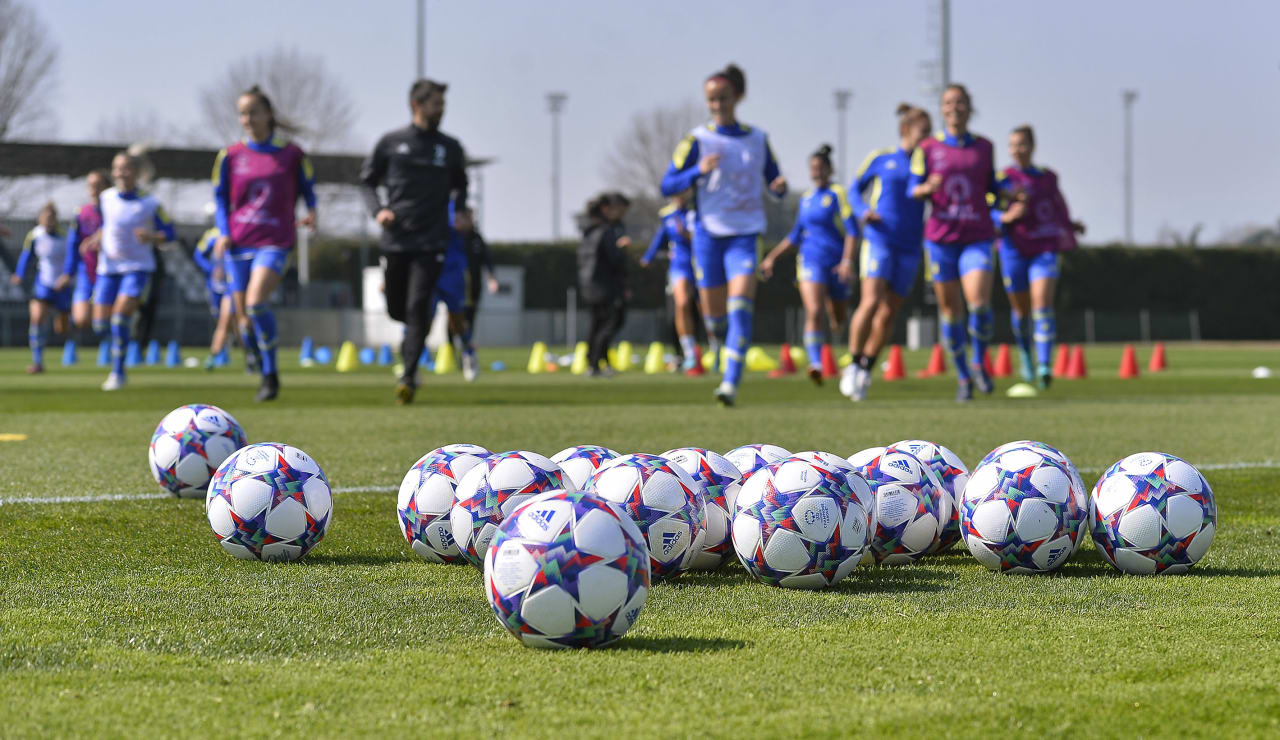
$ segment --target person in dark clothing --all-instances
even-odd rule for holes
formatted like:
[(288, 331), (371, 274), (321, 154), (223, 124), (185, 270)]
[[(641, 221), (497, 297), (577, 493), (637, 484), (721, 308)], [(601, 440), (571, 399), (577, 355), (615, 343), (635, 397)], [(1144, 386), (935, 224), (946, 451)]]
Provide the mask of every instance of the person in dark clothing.
[(468, 325), (474, 328), (475, 318), (481, 298), (486, 288), (488, 293), (495, 294), (499, 288), (491, 255), (486, 241), (475, 227), (473, 218), (468, 217), (464, 222), (459, 222), (458, 229), (463, 236), (467, 252), (468, 278), (465, 312)]
[[(468, 185), (465, 152), (458, 141), (438, 130), (445, 110), (446, 84), (422, 78), (412, 84), (409, 96), (412, 124), (382, 136), (362, 168), (361, 178), (366, 205), (382, 229), (381, 246), (385, 263), (385, 294), (390, 317), (406, 325), (401, 349), (404, 371), (396, 386), (396, 402), (402, 405), (412, 402), (416, 388), (417, 365), (432, 318), (433, 296), (443, 265), (450, 234), (449, 205), (460, 211), (466, 207)], [(378, 192), (379, 187), (385, 188), (385, 197)]]
[(604, 193), (588, 203), (583, 238), (578, 250), (578, 266), (580, 290), (584, 300), (591, 308), (587, 374), (591, 376), (611, 376), (615, 373), (605, 362), (608, 346), (623, 324), (629, 291), (626, 286), (627, 263), (624, 250), (632, 243), (625, 233), (622, 221), (630, 204), (628, 199), (620, 193)]

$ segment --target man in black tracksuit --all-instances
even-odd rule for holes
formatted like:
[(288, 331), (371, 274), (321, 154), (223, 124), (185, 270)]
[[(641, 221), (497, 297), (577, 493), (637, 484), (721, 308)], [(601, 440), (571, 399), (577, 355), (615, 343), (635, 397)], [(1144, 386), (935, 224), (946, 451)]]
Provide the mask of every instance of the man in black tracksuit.
[[(442, 269), (450, 232), (449, 207), (451, 199), (457, 211), (466, 208), (467, 192), (466, 158), (460, 142), (438, 130), (445, 108), (446, 84), (420, 78), (410, 89), (411, 125), (383, 135), (360, 171), (367, 206), (382, 229), (381, 245), (385, 261), (385, 296), (391, 318), (406, 324), (401, 350), (405, 370), (396, 387), (396, 403), (409, 404), (415, 393), (417, 366), (432, 316), (434, 290)], [(378, 192), (380, 185), (386, 189), (385, 202)]]

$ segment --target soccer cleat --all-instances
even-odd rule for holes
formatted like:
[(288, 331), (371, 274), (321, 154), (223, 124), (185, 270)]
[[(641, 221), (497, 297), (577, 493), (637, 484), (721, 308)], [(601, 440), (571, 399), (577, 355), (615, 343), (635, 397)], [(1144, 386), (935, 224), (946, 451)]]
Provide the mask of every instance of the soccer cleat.
[(956, 401), (961, 403), (970, 402), (973, 398), (973, 392), (972, 383), (968, 381), (959, 381), (956, 396)]
[(816, 387), (821, 387), (823, 383), (822, 367), (810, 365), (806, 372), (807, 377), (813, 382)]
[(257, 354), (253, 352), (247, 352), (245, 358), (245, 373), (249, 375), (255, 375), (259, 373), (259, 359)]
[(270, 373), (262, 376), (262, 381), (255, 397), (255, 401), (260, 402), (268, 401), (276, 399), (279, 393), (279, 387), (278, 374), (274, 373)]
[(872, 375), (871, 371), (863, 368), (859, 368), (855, 376), (855, 383), (851, 399), (858, 402), (865, 400), (872, 381)]
[(210, 355), (205, 359), (203, 366), (204, 370), (208, 371), (212, 371), (216, 368), (217, 364), (216, 356)]
[(464, 379), (468, 382), (474, 382), (478, 376), (478, 362), (474, 353), (464, 353), (462, 357), (462, 367)]
[(44, 368), (42, 364), (34, 363), (26, 368), (26, 374), (39, 374), (44, 372)]
[(705, 369), (699, 365), (695, 364), (684, 371), (684, 374), (688, 377), (700, 377), (705, 375), (706, 373)]
[(841, 394), (847, 398), (852, 399), (857, 385), (857, 378), (856, 373), (858, 368), (856, 364), (850, 364), (843, 369), (841, 373), (841, 378), (838, 384), (838, 389)]
[(715, 392), (715, 397), (722, 407), (731, 407), (734, 405), (736, 398), (736, 386), (726, 381), (718, 386)]
[(126, 380), (123, 375), (115, 373), (111, 373), (101, 386), (102, 391), (116, 391), (122, 389), (126, 384)]
[(401, 377), (397, 383), (395, 391), (395, 401), (397, 405), (408, 405), (413, 402), (416, 389), (416, 385), (409, 378)]
[(995, 388), (991, 377), (981, 363), (971, 363), (970, 366), (974, 384), (979, 392), (986, 394), (991, 394)]
[(1032, 360), (1030, 351), (1026, 349), (1020, 349), (1020, 373), (1027, 383), (1035, 382), (1035, 373), (1032, 371), (1035, 366)]
[(1036, 385), (1041, 390), (1047, 390), (1051, 385), (1053, 377), (1051, 369), (1048, 365), (1040, 365), (1037, 369), (1037, 376)]

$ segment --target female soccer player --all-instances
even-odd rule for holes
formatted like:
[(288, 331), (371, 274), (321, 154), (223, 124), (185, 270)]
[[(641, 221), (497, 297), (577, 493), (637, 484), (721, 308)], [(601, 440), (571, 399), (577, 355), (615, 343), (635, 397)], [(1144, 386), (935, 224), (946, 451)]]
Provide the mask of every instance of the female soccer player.
[[(666, 248), (668, 260), (668, 288), (672, 296), (674, 307), (674, 321), (683, 359), (681, 369), (687, 376), (701, 376), (706, 372), (697, 361), (694, 308), (695, 304), (694, 285), (695, 281), (690, 240), (690, 228), (691, 212), (689, 208), (690, 191), (683, 191), (672, 196), (670, 203), (658, 212), (662, 221), (648, 249), (640, 260), (641, 265), (647, 267), (662, 249)], [(713, 344), (711, 350), (713, 356), (718, 355), (718, 347)]]
[(908, 189), (911, 157), (917, 146), (930, 135), (931, 121), (928, 112), (903, 102), (897, 109), (900, 139), (898, 149), (876, 149), (865, 160), (854, 179), (852, 208), (863, 229), (860, 300), (850, 324), (849, 347), (853, 362), (846, 368), (841, 390), (855, 402), (865, 399), (878, 356), (892, 328), (894, 319), (910, 291), (922, 256), (924, 203), (912, 197)]
[(813, 187), (802, 196), (794, 228), (762, 261), (762, 272), (766, 279), (771, 276), (775, 260), (794, 245), (798, 246), (797, 280), (805, 311), (804, 344), (809, 361), (808, 376), (817, 385), (823, 384), (821, 352), (824, 338), (821, 326), (824, 309), (829, 317), (833, 336), (843, 322), (850, 292), (857, 227), (845, 189), (832, 181), (831, 147), (823, 144), (808, 160)]
[[(230, 335), (231, 323), (236, 317), (233, 298), (227, 292), (225, 262), (214, 257), (215, 247), (220, 235), (219, 230), (215, 227), (207, 230), (200, 238), (193, 252), (193, 259), (205, 274), (208, 299), (211, 313), (215, 326), (209, 349), (210, 353), (204, 364), (204, 369), (210, 371), (214, 369)], [(250, 366), (250, 358), (255, 358), (254, 354), (246, 350), (246, 365)]]
[(90, 325), (93, 287), (95, 282), (102, 217), (99, 202), (101, 194), (110, 184), (107, 173), (96, 170), (87, 175), (86, 179), (89, 195), (89, 202), (82, 206), (72, 227), (68, 232), (64, 266), (64, 273), (75, 281), (72, 297), (72, 321), (77, 328), (84, 329)]
[[(989, 394), (994, 386), (982, 363), (992, 332), (991, 290), (992, 248), (995, 233), (989, 210), (997, 194), (993, 145), (987, 138), (970, 133), (967, 126), (973, 110), (970, 94), (962, 84), (951, 84), (943, 91), (941, 108), (946, 131), (924, 140), (912, 155), (909, 187), (913, 198), (930, 200), (932, 208), (924, 230), (930, 277), (940, 306), (942, 339), (953, 356), (958, 378), (957, 401), (971, 401), (974, 383), (980, 392)], [(968, 310), (968, 330), (973, 356), (972, 367), (966, 356), (963, 316), (966, 303)]]
[[(1075, 234), (1085, 232), (1083, 223), (1071, 221), (1068, 208), (1059, 188), (1056, 172), (1032, 164), (1035, 140), (1032, 128), (1026, 124), (1011, 131), (1008, 146), (1014, 164), (1003, 171), (1000, 186), (1009, 207), (997, 214), (1003, 234), (999, 250), (1003, 281), (1010, 301), (1012, 329), (1021, 354), (1023, 376), (1043, 389), (1048, 387), (1052, 378), (1050, 365), (1056, 326), (1053, 306), (1058, 267), (1058, 253), (1076, 248)], [(1025, 319), (1030, 314), (1032, 321), (1032, 336), (1028, 336)], [(1035, 345), (1035, 360), (1033, 365), (1031, 349), (1032, 337)]]
[(615, 373), (606, 363), (608, 346), (623, 324), (629, 292), (626, 286), (627, 261), (624, 251), (631, 243), (622, 223), (630, 203), (624, 195), (616, 193), (602, 193), (587, 204), (584, 232), (578, 251), (579, 282), (584, 301), (591, 306), (592, 312), (589, 334), (588, 375), (610, 377)]
[(467, 382), (472, 382), (478, 377), (479, 365), (473, 341), (473, 313), (469, 311), (472, 275), (472, 255), (469, 243), (474, 235), (472, 213), (467, 207), (457, 211), (451, 203), (451, 233), (442, 268), (436, 287), (433, 303), (444, 302), (448, 313), (448, 341), (453, 345), (456, 339), (464, 377)]
[(691, 131), (678, 145), (660, 187), (666, 197), (696, 187), (697, 212), (692, 242), (695, 271), (708, 336), (723, 337), (726, 347), (722, 381), (714, 395), (722, 405), (733, 406), (752, 335), (758, 240), (766, 225), (763, 197), (766, 188), (777, 197), (785, 194), (787, 186), (763, 130), (737, 122), (736, 108), (746, 94), (745, 74), (733, 63), (713, 74), (704, 82), (704, 93), (712, 121)]
[[(302, 149), (281, 135), (295, 128), (277, 118), (270, 100), (257, 85), (243, 92), (237, 102), (239, 117), (247, 138), (219, 152), (213, 170), (216, 223), (221, 235), (215, 247), (215, 257), (224, 258), (228, 287), (233, 297), (245, 347), (258, 347), (261, 381), (256, 401), (274, 400), (279, 394), (279, 379), (276, 359), (277, 325), (268, 300), (280, 283), (295, 240), (297, 223), (314, 229), (316, 221), (316, 201), (312, 166)], [(304, 200), (308, 213), (295, 221), (295, 207), (299, 196)]]
[(102, 219), (100, 251), (97, 267), (98, 276), (94, 288), (93, 326), (96, 334), (104, 335), (110, 321), (112, 370), (101, 388), (105, 391), (119, 390), (125, 386), (125, 352), (129, 342), (132, 320), (141, 300), (147, 293), (152, 273), (158, 268), (152, 247), (173, 240), (174, 230), (172, 222), (161, 205), (154, 197), (138, 188), (140, 161), (129, 152), (120, 152), (112, 160), (112, 177), (115, 184), (100, 195)]
[(29, 305), (29, 344), (32, 355), (32, 364), (26, 369), (28, 374), (43, 373), (43, 348), (47, 340), (44, 330), (44, 319), (52, 313), (55, 333), (65, 333), (67, 329), (67, 315), (71, 309), (71, 291), (64, 268), (66, 243), (64, 234), (59, 233), (56, 206), (50, 201), (39, 210), (37, 225), (27, 234), (11, 282), (18, 286), (34, 261), (36, 269), (36, 277)]

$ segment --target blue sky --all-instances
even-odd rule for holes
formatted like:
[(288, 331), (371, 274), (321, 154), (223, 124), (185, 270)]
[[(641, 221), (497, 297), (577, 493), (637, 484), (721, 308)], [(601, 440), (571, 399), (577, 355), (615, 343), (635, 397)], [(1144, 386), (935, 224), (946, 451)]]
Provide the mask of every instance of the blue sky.
[[(433, 0), (428, 6), (428, 75), (451, 83), (445, 129), (461, 138), (470, 153), (499, 159), (485, 177), (487, 234), (501, 240), (544, 238), (550, 234), (549, 121), (543, 95), (553, 89), (570, 93), (564, 116), (563, 231), (571, 233), (570, 215), (603, 183), (602, 161), (634, 112), (698, 98), (703, 77), (732, 59), (747, 71), (749, 92), (739, 117), (768, 131), (786, 176), (803, 186), (806, 153), (836, 136), (832, 89), (852, 88), (847, 159), (854, 168), (868, 150), (895, 142), (894, 106), (902, 100), (928, 104), (920, 65), (937, 54), (928, 34), (930, 2), (669, 2), (510, 2)], [(994, 139), (1003, 167), (1007, 130), (1026, 121), (1037, 129), (1038, 160), (1058, 170), (1072, 210), (1090, 226), (1089, 242), (1122, 235), (1122, 88), (1141, 91), (1135, 110), (1135, 231), (1139, 241), (1153, 241), (1163, 225), (1183, 231), (1200, 222), (1209, 238), (1243, 223), (1274, 224), (1280, 215), (1274, 188), (1280, 153), (1272, 130), (1280, 115), (1280, 52), (1275, 51), (1274, 30), (1280, 23), (1280, 3), (1082, 0), (1066, 3), (953, 0), (953, 78), (969, 85), (978, 113), (971, 128)], [(351, 150), (363, 153), (383, 131), (406, 123), (405, 93), (414, 71), (414, 3), (410, 0), (366, 2), (184, 2), (43, 0), (34, 4), (62, 47), (56, 108), (62, 139), (87, 139), (100, 120), (134, 107), (154, 110), (181, 126), (196, 123), (196, 91), (234, 60), (281, 44), (324, 55), (329, 70), (345, 84), (359, 107)]]

